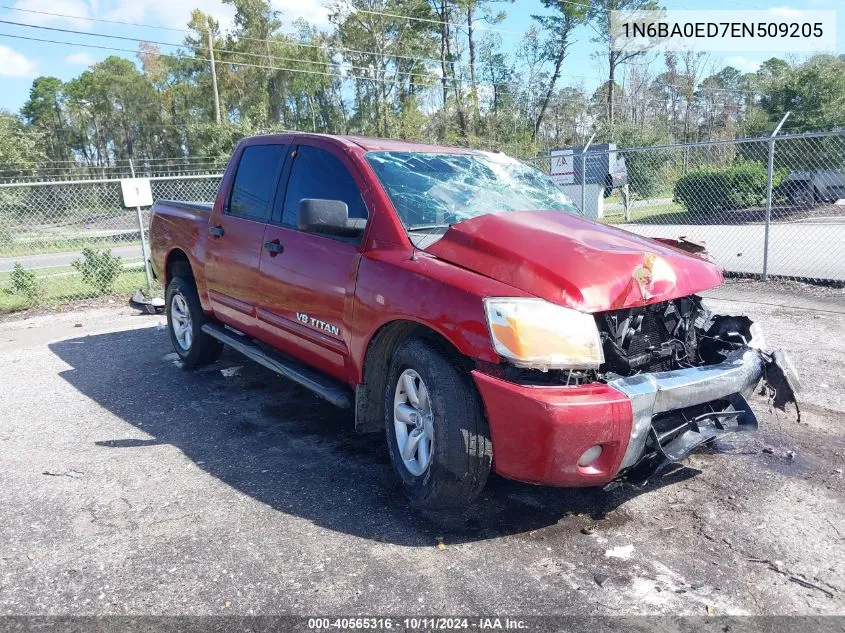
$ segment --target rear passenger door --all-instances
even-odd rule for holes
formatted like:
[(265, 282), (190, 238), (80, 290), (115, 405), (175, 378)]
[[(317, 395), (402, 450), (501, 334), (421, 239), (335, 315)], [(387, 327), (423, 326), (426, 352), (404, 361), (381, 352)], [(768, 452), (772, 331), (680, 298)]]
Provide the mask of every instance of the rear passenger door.
[(243, 148), (230, 192), (221, 213), (213, 214), (209, 227), (205, 268), (209, 298), (216, 318), (254, 336), (258, 330), (255, 315), (255, 300), (264, 232), (273, 207), (279, 179), (288, 149), (288, 145), (272, 144), (254, 144)]
[(345, 360), (348, 355), (349, 333), (345, 327), (351, 320), (351, 311), (360, 252), (360, 238), (346, 238), (301, 232), (297, 227), (297, 212), (300, 201), (306, 198), (340, 200), (347, 204), (350, 218), (368, 218), (368, 213), (359, 184), (364, 182), (351, 162), (340, 150), (313, 145), (298, 145), (292, 153), (281, 181), (287, 183), (283, 198), (279, 197), (271, 222), (266, 228), (260, 266), (258, 318), (263, 340), (340, 379), (345, 380)]

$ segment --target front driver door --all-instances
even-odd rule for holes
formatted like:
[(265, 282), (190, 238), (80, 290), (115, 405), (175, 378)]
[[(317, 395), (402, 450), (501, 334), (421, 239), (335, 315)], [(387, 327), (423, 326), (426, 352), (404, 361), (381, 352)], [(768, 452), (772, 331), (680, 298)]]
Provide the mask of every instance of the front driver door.
[(299, 145), (293, 152), (284, 196), (266, 229), (260, 264), (260, 303), (257, 307), (258, 326), (262, 332), (262, 339), (275, 346), (342, 380), (346, 377), (345, 365), (350, 337), (345, 325), (351, 322), (351, 311), (360, 254), (360, 238), (344, 238), (300, 232), (297, 227), (297, 209), (301, 200), (307, 198), (338, 200), (346, 202), (350, 218), (368, 218), (368, 212), (355, 178), (356, 168), (342, 153), (333, 151), (330, 146)]

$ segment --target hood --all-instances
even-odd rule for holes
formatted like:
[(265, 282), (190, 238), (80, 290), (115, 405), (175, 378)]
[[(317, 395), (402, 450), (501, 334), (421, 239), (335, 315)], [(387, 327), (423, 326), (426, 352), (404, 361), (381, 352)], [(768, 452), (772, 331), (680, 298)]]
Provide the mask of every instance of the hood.
[(715, 264), (672, 247), (627, 231), (582, 218), (563, 211), (529, 211), (489, 214), (458, 223), (449, 228), (442, 238), (423, 250), (434, 256), (557, 304), (590, 313), (646, 305), (692, 294), (720, 285), (723, 280), (721, 272)]

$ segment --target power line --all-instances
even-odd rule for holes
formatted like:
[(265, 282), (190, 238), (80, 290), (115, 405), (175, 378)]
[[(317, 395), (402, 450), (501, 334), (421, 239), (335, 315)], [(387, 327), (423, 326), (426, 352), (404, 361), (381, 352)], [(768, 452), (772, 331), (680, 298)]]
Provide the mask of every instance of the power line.
[[(396, 79), (392, 80), (348, 74), (340, 74), (301, 69), (254, 64), (220, 59), (220, 63), (238, 67), (285, 71), (289, 72), (334, 77), (342, 79), (357, 79), (365, 81), (374, 81), (384, 83), (396, 83)], [(10, 34), (0, 33), (1, 37), (57, 44), (87, 48), (131, 53), (136, 54), (135, 50), (129, 49), (61, 41)], [(164, 53), (158, 55), (177, 59), (210, 62), (209, 58), (188, 55), (181, 56)], [(439, 86), (438, 82), (423, 84), (408, 81), (408, 85), (427, 88)]]
[[(0, 19), (0, 23), (29, 28), (87, 36), (159, 45), (184, 49), (191, 48), (186, 45), (133, 37), (96, 33), (92, 33), (63, 28), (28, 24)], [(299, 63), (316, 64), (326, 66), (340, 66), (335, 62), (287, 57), (267, 54), (214, 48), (214, 52), (231, 54), (263, 59), (278, 60)], [(345, 65), (345, 67), (357, 70), (369, 71), (374, 69), (365, 66)], [(408, 71), (400, 71), (396, 70), (395, 74), (418, 76), (422, 74)]]
[(190, 32), (185, 29), (161, 26), (139, 23), (124, 21), (73, 15), (44, 11), (4, 5), (0, 5), (0, 9), (4, 9), (47, 16), (87, 21), (138, 27), (173, 31), (180, 32)]
[[(439, 20), (431, 18), (422, 18), (392, 13), (367, 10), (350, 7), (351, 13), (361, 13), (420, 22), (453, 26), (457, 28), (467, 28), (466, 23), (458, 23)], [(477, 30), (484, 30), (509, 34), (513, 34), (522, 35), (522, 32), (513, 31), (482, 25), (472, 26)]]
[[(178, 32), (194, 35), (195, 30), (113, 20), (101, 19), (62, 13), (39, 11), (4, 5), (0, 5), (0, 9), (6, 9), (16, 11), (69, 19), (121, 25)], [(323, 45), (289, 41), (284, 44), (299, 47), (335, 50), (335, 51), (378, 56), (385, 56), (400, 59), (434, 62), (439, 64), (444, 63), (450, 65), (460, 64), (460, 62), (435, 58), (386, 53), (382, 53), (327, 44)], [(240, 40), (264, 43), (278, 43), (278, 41), (270, 38), (258, 38), (243, 36), (237, 36)], [(510, 67), (502, 65), (495, 65), (494, 68), (510, 69)]]
[[(30, 24), (0, 19), (0, 24), (8, 24), (13, 26), (58, 32), (90, 37), (96, 37), (159, 45), (183, 49), (190, 49), (187, 45), (173, 43), (134, 37), (88, 32), (64, 28)], [(277, 60), (298, 63), (316, 64), (326, 66), (340, 66), (364, 72), (378, 70), (369, 67), (307, 59), (286, 57), (261, 53), (256, 53), (215, 48), (215, 52), (246, 56), (261, 59)], [(475, 81), (475, 85), (506, 86), (513, 85), (508, 82), (494, 82), (482, 79)], [(424, 74), (417, 72), (394, 70), (392, 74), (408, 76), (412, 78)], [(462, 84), (471, 83), (468, 79), (458, 77), (448, 78), (448, 81)], [(582, 76), (569, 76), (567, 77), (586, 79)], [(278, 68), (282, 70), (296, 70), (288, 68)], [(228, 61), (220, 59), (220, 64)], [(371, 79), (366, 77), (358, 77), (362, 79)], [(245, 65), (238, 61), (237, 65)], [(418, 83), (412, 85), (427, 85)], [(164, 53), (158, 53), (162, 55), (169, 56)], [(207, 61), (211, 61), (210, 56)]]
[[(125, 36), (95, 33), (64, 28), (30, 24), (0, 19), (0, 23), (21, 27), (73, 34), (88, 37), (95, 37), (153, 44), (183, 49), (190, 48), (186, 45)], [(280, 70), (308, 74), (318, 74), (343, 78), (352, 78), (390, 83), (395, 83), (395, 79), (391, 80), (350, 74), (339, 74), (308, 70), (252, 64), (220, 59), (220, 63), (248, 67)], [(292, 58), (288, 57), (221, 49), (216, 48), (217, 52), (263, 59), (274, 59), (297, 63), (305, 63), (332, 66), (333, 62)], [(5, 36), (44, 42), (126, 52), (137, 53), (133, 50), (40, 39), (8, 34), (0, 34)], [(719, 88), (708, 88), (710, 92), (734, 94), (747, 94), (748, 90)], [(202, 58), (195, 55), (178, 56), (159, 52), (158, 55), (180, 59), (192, 59), (211, 62), (211, 58)], [(495, 82), (484, 80), (476, 80), (475, 85), (504, 86), (511, 86), (511, 82)], [(409, 85), (424, 87), (434, 87), (445, 79), (441, 79), (432, 83), (409, 82)], [(664, 83), (657, 87), (669, 87), (681, 90), (689, 90), (690, 86)], [(394, 70), (394, 74), (408, 76), (412, 78), (422, 73)], [(462, 84), (471, 83), (466, 78), (452, 77), (448, 81)], [(344, 67), (362, 71), (373, 71), (374, 69), (362, 66), (347, 65)], [(582, 75), (561, 75), (560, 78), (579, 79), (589, 79)], [(271, 42), (278, 43), (274, 40), (257, 40), (267, 43)], [(367, 50), (366, 54), (379, 55)], [(242, 38), (247, 40), (256, 38)]]

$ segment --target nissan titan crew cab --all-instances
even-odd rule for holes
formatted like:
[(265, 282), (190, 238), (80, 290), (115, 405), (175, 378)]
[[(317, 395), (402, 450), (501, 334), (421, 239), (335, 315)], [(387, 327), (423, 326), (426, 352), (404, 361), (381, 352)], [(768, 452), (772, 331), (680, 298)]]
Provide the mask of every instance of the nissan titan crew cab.
[(756, 418), (746, 398), (765, 379), (780, 401), (791, 399), (798, 380), (784, 353), (767, 351), (759, 327), (744, 316), (713, 315), (696, 294), (723, 283), (721, 271), (691, 242), (650, 239), (585, 219), (545, 174), (503, 154), (387, 140), (292, 133), (244, 139), (236, 148), (213, 204), (161, 200), (154, 205), (150, 231), (153, 271), (165, 286), (169, 338), (187, 368), (215, 362), (226, 344), (340, 407), (352, 408), (357, 431), (385, 431), (391, 460), (404, 492), (420, 507), (439, 508), (468, 505), (483, 488), (491, 468), (505, 477), (550, 486), (603, 486), (623, 481), (639, 484), (723, 433), (756, 428)]

